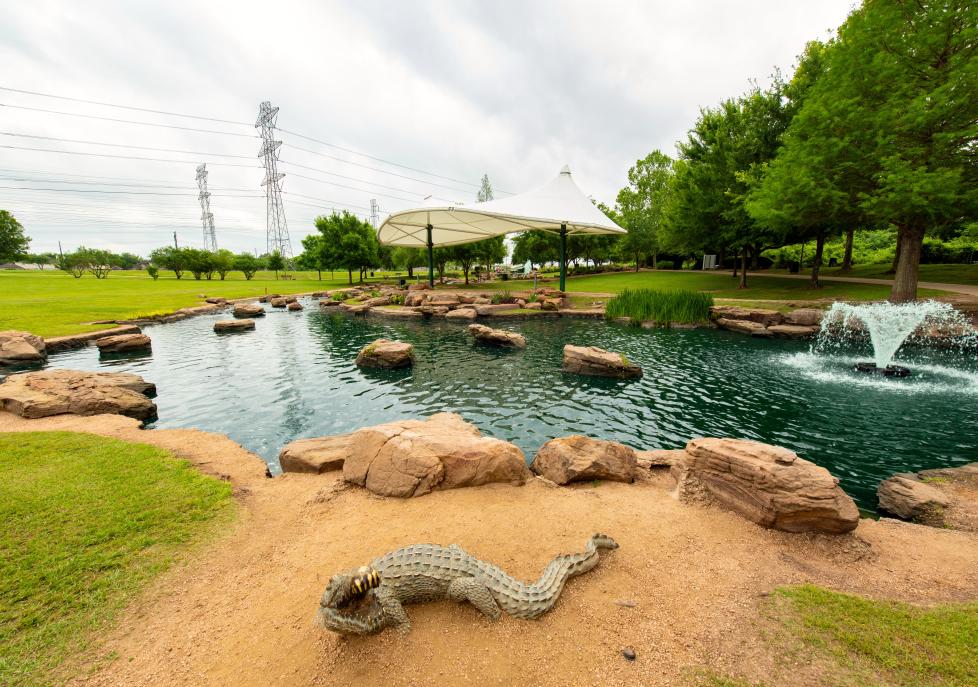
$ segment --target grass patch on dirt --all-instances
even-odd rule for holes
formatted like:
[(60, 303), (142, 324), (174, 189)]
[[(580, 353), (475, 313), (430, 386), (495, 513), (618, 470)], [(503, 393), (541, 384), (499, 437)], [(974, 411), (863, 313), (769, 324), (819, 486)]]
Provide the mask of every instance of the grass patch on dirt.
[(895, 602), (877, 601), (806, 585), (779, 589), (772, 597), (776, 616), (787, 629), (815, 651), (830, 656), (839, 667), (839, 674), (825, 684), (905, 687), (970, 687), (978, 684), (978, 603), (950, 604), (927, 607)]
[(149, 580), (167, 568), (185, 550), (234, 516), (230, 485), (201, 474), (189, 464), (158, 448), (86, 434), (66, 432), (0, 433), (0, 648), (0, 684), (12, 686), (57, 684), (63, 681), (63, 665), (84, 650), (96, 634), (108, 626), (115, 615)]

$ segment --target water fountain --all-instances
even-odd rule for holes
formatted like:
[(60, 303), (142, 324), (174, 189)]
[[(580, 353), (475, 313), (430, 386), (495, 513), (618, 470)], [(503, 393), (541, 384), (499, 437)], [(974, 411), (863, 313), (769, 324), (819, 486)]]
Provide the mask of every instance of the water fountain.
[(862, 304), (834, 303), (825, 314), (816, 347), (823, 347), (829, 340), (845, 343), (866, 339), (867, 334), (873, 348), (874, 358), (873, 362), (857, 362), (854, 367), (856, 371), (890, 377), (905, 377), (910, 375), (910, 368), (892, 363), (896, 353), (907, 340), (928, 344), (959, 346), (974, 343), (977, 334), (966, 317), (947, 303), (929, 300), (927, 301), (895, 304), (886, 302)]

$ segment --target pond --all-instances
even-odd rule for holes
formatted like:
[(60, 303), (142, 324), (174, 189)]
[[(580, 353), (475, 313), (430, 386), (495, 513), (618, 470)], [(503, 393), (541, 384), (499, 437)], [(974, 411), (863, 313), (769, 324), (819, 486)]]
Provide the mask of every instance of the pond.
[[(808, 343), (764, 340), (716, 330), (647, 330), (593, 320), (559, 319), (509, 321), (494, 325), (521, 331), (529, 341), (526, 351), (502, 352), (474, 344), (463, 325), (442, 321), (406, 321), (319, 313), (315, 301), (305, 300), (306, 310), (294, 313), (270, 309), (252, 333), (215, 335), (212, 322), (228, 315), (200, 317), (145, 329), (153, 341), (152, 355), (101, 361), (94, 347), (52, 355), (48, 366), (89, 370), (131, 371), (157, 383), (159, 418), (151, 427), (192, 427), (225, 434), (261, 456), (278, 472), (277, 451), (292, 439), (348, 432), (366, 425), (442, 411), (458, 412), (488, 435), (517, 443), (530, 461), (538, 448), (550, 438), (576, 433), (619, 441), (639, 449), (682, 447), (693, 436), (743, 437), (786, 446), (830, 470), (862, 508), (875, 509), (877, 484), (894, 473), (978, 461), (978, 378), (974, 358), (917, 351), (914, 377), (904, 380), (864, 377), (849, 371), (855, 358), (813, 356)], [(563, 344), (593, 345), (622, 352), (646, 370), (642, 380), (622, 381), (566, 375), (560, 371)], [(380, 336), (414, 343), (418, 362), (412, 370), (362, 371), (352, 364), (360, 348)]]

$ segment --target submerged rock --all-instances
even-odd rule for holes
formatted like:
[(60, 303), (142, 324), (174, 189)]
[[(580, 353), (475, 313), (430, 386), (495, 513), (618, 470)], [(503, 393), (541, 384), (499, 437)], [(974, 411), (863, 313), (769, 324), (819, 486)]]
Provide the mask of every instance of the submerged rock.
[(494, 329), (484, 325), (478, 324), (470, 324), (468, 330), (475, 340), (487, 344), (501, 347), (512, 348), (526, 348), (526, 339), (518, 333), (499, 329)]
[(563, 371), (576, 374), (625, 378), (640, 378), (643, 373), (641, 367), (630, 363), (623, 354), (604, 350), (596, 347), (585, 347), (566, 344), (563, 350)]
[(28, 332), (11, 330), (0, 331), (0, 365), (8, 365), (38, 362), (43, 362), (47, 357), (45, 340)]
[(142, 420), (146, 420), (156, 416), (156, 405), (148, 397), (155, 394), (155, 385), (146, 381), (140, 376), (128, 373), (88, 372), (58, 369), (10, 375), (0, 386), (0, 407), (19, 416), (30, 419), (63, 414), (85, 415), (118, 414)]
[(705, 495), (720, 504), (763, 526), (789, 532), (819, 532), (837, 534), (849, 532), (858, 526), (859, 512), (854, 502), (838, 485), (838, 480), (825, 469), (799, 457), (788, 449), (747, 440), (705, 438), (691, 440), (686, 447), (686, 457), (675, 462), (670, 472), (678, 482), (677, 490), (681, 498)]
[(388, 496), (405, 497), (420, 496), (431, 491), (481, 485), (496, 481), (522, 486), (529, 476), (522, 451), (511, 443), (483, 436), (476, 427), (454, 413), (438, 413), (425, 420), (403, 420), (360, 429), (342, 438), (332, 448), (345, 442), (347, 446), (342, 475), (346, 481), (363, 486), (374, 493)]
[(95, 343), (101, 353), (119, 353), (137, 351), (143, 351), (151, 349), (151, 340), (149, 336), (141, 333), (135, 333), (133, 334), (125, 334), (103, 337), (96, 340)]
[(596, 480), (608, 480), (626, 482), (634, 481), (637, 457), (635, 450), (617, 442), (601, 440), (579, 435), (575, 435), (550, 440), (541, 447), (530, 466), (532, 470), (553, 482), (562, 485), (572, 482)]
[(408, 343), (383, 339), (378, 339), (361, 349), (356, 359), (355, 364), (360, 367), (395, 368), (411, 367), (414, 362), (414, 346)]

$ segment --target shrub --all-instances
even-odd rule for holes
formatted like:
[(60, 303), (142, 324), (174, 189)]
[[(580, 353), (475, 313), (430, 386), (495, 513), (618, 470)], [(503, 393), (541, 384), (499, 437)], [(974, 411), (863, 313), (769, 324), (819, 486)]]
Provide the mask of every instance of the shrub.
[(709, 309), (714, 303), (711, 295), (689, 290), (666, 291), (649, 289), (625, 290), (608, 302), (606, 309), (606, 317), (610, 319), (625, 318), (636, 324), (646, 321), (650, 321), (660, 324), (667, 324), (671, 322), (692, 323), (709, 320)]
[(151, 265), (147, 267), (147, 273), (153, 280), (157, 280), (159, 276), (159, 270), (155, 265)]

